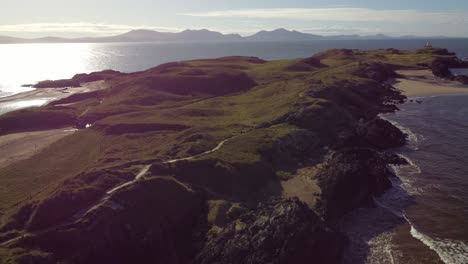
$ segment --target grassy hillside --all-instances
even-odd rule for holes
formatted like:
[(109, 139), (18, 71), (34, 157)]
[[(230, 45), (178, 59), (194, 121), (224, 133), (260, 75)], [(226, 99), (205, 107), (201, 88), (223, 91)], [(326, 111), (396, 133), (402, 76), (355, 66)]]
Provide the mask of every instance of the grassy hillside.
[[(450, 56), (431, 51), (404, 52), (395, 50), (360, 51), (356, 50), (330, 50), (306, 59), (275, 61), (266, 61), (250, 57), (232, 57), (165, 64), (146, 71), (129, 74), (109, 73), (104, 76), (111, 87), (103, 91), (77, 95), (42, 107), (14, 112), (0, 117), (0, 134), (58, 128), (73, 125), (81, 130), (53, 144), (35, 156), (0, 169), (0, 227), (3, 234), (28, 232), (40, 236), (39, 232), (69, 223), (76, 214), (88, 208), (106, 196), (106, 191), (133, 178), (142, 165), (154, 164), (147, 178), (169, 178), (203, 192), (209, 200), (218, 199), (234, 202), (262, 201), (281, 194), (281, 181), (293, 174), (300, 165), (309, 162), (318, 162), (328, 149), (339, 145), (353, 130), (358, 121), (396, 108), (382, 104), (389, 98), (398, 98), (398, 92), (381, 85), (383, 81), (395, 75), (394, 70), (403, 68), (426, 67), (436, 58)], [(30, 257), (55, 251), (47, 247), (33, 254), (31, 250), (41, 248), (34, 244), (18, 245), (26, 249), (0, 249), (0, 261), (11, 263)], [(197, 156), (193, 159), (166, 164), (166, 160)], [(227, 140), (218, 150), (204, 155), (198, 155), (214, 148), (223, 140)], [(146, 189), (162, 181), (154, 181), (146, 187), (138, 186), (151, 195)]]

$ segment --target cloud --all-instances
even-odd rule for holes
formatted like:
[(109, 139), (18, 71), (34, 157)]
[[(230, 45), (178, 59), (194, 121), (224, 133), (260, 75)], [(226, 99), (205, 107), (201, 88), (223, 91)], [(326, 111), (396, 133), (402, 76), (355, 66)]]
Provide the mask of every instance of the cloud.
[(132, 25), (105, 24), (101, 23), (32, 23), (28, 24), (22, 24), (0, 25), (0, 32), (8, 33), (9, 32), (36, 33), (79, 33), (97, 35), (104, 35), (124, 33), (125, 32), (136, 29), (145, 29), (165, 31), (175, 32), (181, 30), (179, 28), (171, 27), (158, 27), (146, 25), (140, 25), (136, 26)]
[(235, 10), (212, 11), (195, 13), (180, 13), (177, 15), (197, 17), (235, 17), (265, 19), (284, 19), (310, 21), (329, 21), (352, 22), (393, 22), (398, 23), (421, 22), (436, 24), (443, 24), (447, 23), (460, 24), (468, 23), (468, 16), (461, 12), (428, 12), (413, 10), (380, 10), (365, 8), (336, 7), (334, 8), (277, 8), (257, 9)]

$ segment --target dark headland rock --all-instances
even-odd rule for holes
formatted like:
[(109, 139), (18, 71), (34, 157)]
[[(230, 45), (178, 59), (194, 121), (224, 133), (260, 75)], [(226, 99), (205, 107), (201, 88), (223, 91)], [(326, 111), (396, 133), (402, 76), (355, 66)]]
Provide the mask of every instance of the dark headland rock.
[(272, 201), (261, 204), (256, 208), (243, 214), (237, 219), (229, 224), (214, 238), (207, 242), (196, 258), (194, 263), (201, 264), (230, 264), (243, 263), (247, 264), (266, 263), (276, 264), (283, 263), (293, 263), (297, 264), (306, 263), (338, 263), (346, 242), (345, 237), (328, 228), (316, 214), (303, 203), (296, 199), (288, 200)]
[(457, 57), (453, 55), (454, 56), (446, 56), (435, 59), (430, 66), (431, 69), (434, 75), (438, 77), (443, 78), (450, 80), (459, 82), (463, 84), (468, 84), (468, 76), (460, 75), (455, 77), (450, 70), (452, 68), (468, 68), (468, 61), (461, 60)]
[(376, 151), (369, 149), (350, 149), (335, 153), (318, 173), (319, 184), (322, 190), (321, 200), (319, 201), (318, 210), (326, 220), (333, 222), (346, 213), (355, 208), (368, 202), (372, 201), (372, 197), (381, 195), (386, 190), (391, 187), (390, 177), (395, 176), (387, 166), (388, 160)]
[[(122, 189), (87, 212), (76, 222), (64, 226), (60, 226), (27, 238), (21, 241), (19, 247), (38, 248), (44, 252), (54, 253), (52, 259), (49, 254), (42, 258), (36, 257), (38, 262), (32, 263), (74, 263), (78, 264), (109, 263), (189, 263), (194, 254), (193, 241), (193, 234), (204, 209), (204, 199), (202, 194), (170, 178), (156, 178), (142, 181), (126, 189)], [(32, 253), (25, 256), (32, 259)]]

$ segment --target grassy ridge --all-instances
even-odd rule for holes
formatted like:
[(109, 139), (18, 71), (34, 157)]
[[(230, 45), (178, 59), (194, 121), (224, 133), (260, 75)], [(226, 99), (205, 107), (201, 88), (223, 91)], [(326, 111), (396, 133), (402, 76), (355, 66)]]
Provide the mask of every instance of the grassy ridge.
[[(350, 132), (358, 120), (393, 108), (383, 109), (382, 101), (390, 90), (382, 86), (381, 82), (394, 76), (395, 68), (423, 67), (442, 55), (431, 52), (404, 52), (393, 50), (362, 51), (350, 50), (331, 50), (306, 59), (275, 61), (267, 62), (253, 57), (232, 57), (165, 64), (146, 71), (130, 74), (111, 74), (107, 81), (111, 87), (99, 93), (84, 94), (39, 108), (14, 112), (0, 117), (1, 133), (38, 130), (76, 125), (93, 124), (91, 128), (80, 131), (57, 142), (35, 156), (0, 169), (0, 215), (5, 231), (13, 229), (39, 229), (59, 224), (91, 203), (111, 187), (130, 179), (134, 170), (132, 166), (153, 163), (152, 176), (172, 176), (178, 180), (206, 190), (212, 197), (236, 201), (261, 200), (280, 193), (280, 181), (301, 162), (324, 154), (324, 147), (333, 145), (345, 134)], [(165, 166), (162, 161), (193, 156), (212, 149), (223, 140), (231, 138), (217, 151), (192, 160)], [(58, 216), (50, 219), (50, 213)]]

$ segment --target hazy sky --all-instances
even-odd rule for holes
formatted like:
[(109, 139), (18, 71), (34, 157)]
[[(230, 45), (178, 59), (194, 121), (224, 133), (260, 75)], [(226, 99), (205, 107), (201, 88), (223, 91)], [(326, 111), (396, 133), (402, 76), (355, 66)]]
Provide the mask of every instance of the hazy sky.
[(284, 28), (325, 35), (344, 34), (359, 34), (363, 35), (381, 33), (392, 35), (406, 35), (411, 34), (425, 36), (431, 35), (460, 36), (468, 37), (468, 0), (337, 0), (333, 1), (311, 0), (189, 0), (32, 0), (0, 0), (0, 35), (31, 37), (51, 35), (68, 37), (113, 35), (134, 29), (143, 28), (164, 31), (178, 31), (189, 28), (194, 29), (206, 28), (226, 33), (238, 33), (245, 35), (264, 29)]

